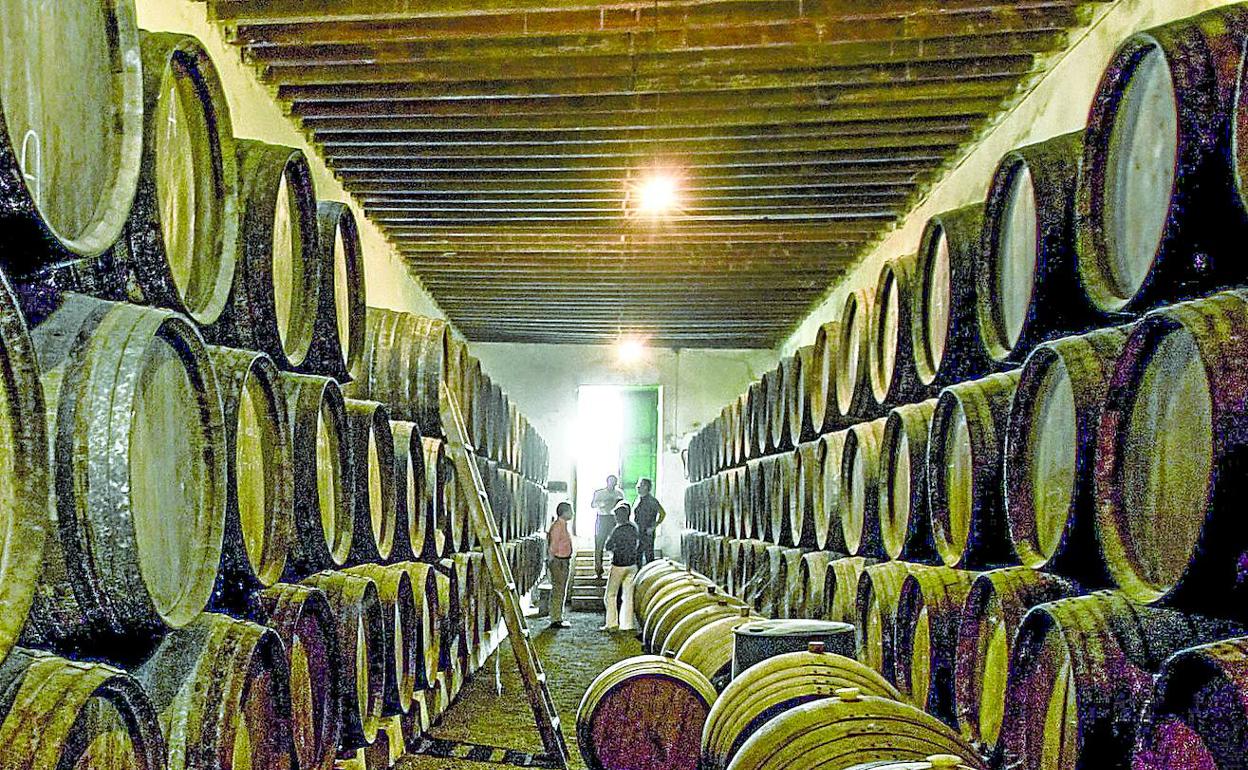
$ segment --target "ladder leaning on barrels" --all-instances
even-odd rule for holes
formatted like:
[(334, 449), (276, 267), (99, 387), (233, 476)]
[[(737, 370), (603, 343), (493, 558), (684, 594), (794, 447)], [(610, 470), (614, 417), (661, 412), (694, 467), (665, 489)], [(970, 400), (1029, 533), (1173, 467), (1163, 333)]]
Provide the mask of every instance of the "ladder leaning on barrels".
[(569, 757), (567, 744), (562, 732), (558, 715), (547, 685), (546, 676), (532, 643), (510, 567), (501, 550), (502, 541), (479, 469), (471, 456), (473, 447), (469, 444), (459, 405), (446, 385), (442, 384), (439, 391), (443, 425), (456, 474), (470, 509), (471, 522), (478, 537), (495, 591), (499, 598), (515, 657), (545, 750), (546, 758), (566, 769)]

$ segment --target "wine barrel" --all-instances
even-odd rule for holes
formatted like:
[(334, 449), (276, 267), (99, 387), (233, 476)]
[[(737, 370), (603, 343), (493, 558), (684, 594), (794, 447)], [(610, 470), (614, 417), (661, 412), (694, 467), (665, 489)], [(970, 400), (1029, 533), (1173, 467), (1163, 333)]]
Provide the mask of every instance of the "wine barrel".
[(163, 770), (166, 766), (166, 745), (154, 707), (140, 684), (124, 672), (100, 663), (72, 662), (45, 652), (13, 648), (0, 665), (0, 715), (0, 745), (4, 746), (4, 766), (13, 770), (43, 770), (47, 768), (123, 767), (133, 770)]
[(1214, 770), (1242, 765), (1248, 754), (1248, 663), (1248, 636), (1193, 647), (1177, 653), (1165, 662), (1157, 678), (1153, 693), (1141, 718), (1132, 763), (1139, 770)]
[(734, 649), (734, 630), (743, 624), (764, 620), (762, 616), (753, 613), (749, 607), (740, 607), (736, 617), (724, 617), (707, 623), (691, 635), (676, 653), (676, 660), (692, 665), (720, 689), (730, 678)]
[(576, 732), (578, 746), (587, 766), (592, 770), (695, 770), (698, 766), (700, 733), (717, 694), (711, 682), (696, 669), (677, 660), (655, 656), (639, 656), (624, 660), (608, 668), (594, 680), (586, 692), (577, 711)]
[(795, 452), (785, 451), (768, 458), (767, 465), (770, 475), (768, 487), (768, 499), (770, 540), (781, 545), (792, 545), (794, 541), (791, 525), (792, 509), (796, 504), (798, 479), (798, 470)]
[(780, 554), (781, 558), (776, 565), (773, 584), (776, 594), (773, 599), (774, 609), (771, 617), (786, 618), (796, 618), (793, 609), (795, 604), (800, 604), (798, 600), (800, 590), (801, 566), (803, 555), (803, 550), (796, 548), (784, 548)]
[(276, 365), (262, 353), (210, 346), (209, 355), (218, 377), (225, 424), (226, 500), (222, 556), (213, 603), (224, 611), (241, 607), (257, 589), (274, 585), (283, 575), (294, 535), (292, 514), (294, 478), (290, 425), (284, 394)]
[(314, 187), (307, 159), (300, 150), (243, 139), (237, 141), (241, 210), (241, 245), (228, 304), (217, 322), (204, 330), (207, 337), (216, 344), (265, 352), (284, 370), (299, 369), (306, 361), (313, 341), (319, 289), (324, 267), (320, 248)]
[(144, 118), (142, 169), (125, 236), (127, 294), (132, 301), (164, 307), (183, 313), (201, 325), (213, 325), (224, 311), (234, 277), (240, 244), (238, 164), (230, 110), (215, 66), (198, 38), (178, 33), (152, 33), (140, 32), (143, 68)]
[(928, 504), (927, 453), (930, 425), (936, 399), (895, 407), (886, 419), (881, 439), (878, 511), (882, 551), (888, 558), (922, 562), (930, 561), (936, 556)]
[(134, 672), (155, 705), (168, 743), (168, 770), (212, 770), (221, 767), (222, 757), (232, 757), (234, 766), (290, 770), (295, 767), (295, 748), (292, 738), (289, 662), (281, 640), (274, 631), (259, 624), (205, 612), (188, 625), (169, 634), (152, 655)]
[(655, 590), (644, 609), (639, 607), (636, 613), (641, 623), (641, 637), (644, 649), (657, 651), (659, 648), (653, 644), (658, 623), (669, 609), (683, 600), (692, 597), (702, 597), (706, 603), (714, 603), (718, 589), (705, 577), (696, 573), (690, 573), (686, 579), (676, 582), (671, 582)]
[(860, 687), (840, 688), (833, 697), (817, 699), (791, 708), (765, 724), (742, 745), (728, 766), (732, 770), (810, 770), (847, 767), (852, 763), (886, 758), (890, 760), (921, 760), (936, 753), (948, 753), (962, 758), (965, 765), (983, 770), (986, 766), (980, 761), (972, 748), (947, 726), (913, 706), (890, 699), (862, 694)]
[(821, 543), (824, 549), (837, 552), (844, 552), (846, 548), (843, 525), (847, 504), (842, 487), (842, 475), (844, 450), (848, 431), (839, 431), (823, 435), (820, 439), (823, 445), (822, 507), (823, 519), (816, 521), (815, 535), (817, 546)]
[[(789, 523), (789, 529), (792, 535), (792, 544), (796, 546), (822, 548), (827, 539), (822, 485), (824, 472), (823, 466), (825, 445), (820, 441), (816, 440), (799, 444), (793, 456), (796, 471)], [(821, 519), (823, 531), (823, 543), (819, 542)]]
[(1001, 766), (1018, 766), (1043, 770), (1083, 770), (1128, 767), (1140, 710), (1165, 659), (1180, 649), (1242, 632), (1233, 624), (1170, 610), (1133, 605), (1121, 593), (1097, 592), (1086, 596), (1068, 598), (1036, 606), (1027, 614), (1017, 634), (1011, 663), (1001, 736)]
[(694, 574), (690, 568), (669, 558), (661, 558), (647, 564), (640, 568), (634, 578), (634, 604), (638, 615), (644, 619), (648, 613), (652, 597), (665, 586), (678, 582), (686, 582), (694, 579)]
[(1080, 286), (1075, 257), (1074, 204), (1079, 163), (1083, 149), (1083, 131), (1059, 136), (1008, 152), (997, 165), (985, 203), (980, 262), (976, 274), (977, 317), (989, 356), (995, 361), (1020, 363), (1037, 344), (1085, 328), (1101, 320)]
[(365, 563), (345, 570), (346, 574), (373, 580), (385, 619), (385, 645), (382, 654), (386, 664), (386, 668), (382, 716), (392, 716), (408, 712), (412, 707), (415, 688), (423, 652), (418, 646), (416, 606), (411, 578), (406, 568), (400, 565), (385, 566)]
[(391, 430), (394, 441), (395, 473), (395, 542), (392, 556), (395, 560), (404, 561), (417, 559), (425, 552), (427, 532), (424, 447), (419, 428), (414, 423), (402, 421), (391, 421)]
[(857, 585), (853, 623), (855, 627), (859, 660), (883, 675), (889, 682), (894, 682), (896, 668), (895, 645), (895, 621), (902, 588), (908, 575), (930, 568), (905, 562), (888, 562), (864, 567)]
[(1012, 658), (1015, 635), (1027, 611), (1036, 605), (1078, 595), (1079, 587), (1064, 578), (1023, 567), (1010, 567), (981, 573), (974, 581), (962, 609), (958, 629), (957, 656), (954, 675), (956, 712), (961, 734), (987, 756), (994, 753), (1001, 731), (1009, 665)]
[(947, 566), (964, 568), (1012, 562), (1013, 555), (1002, 505), (1002, 461), (1011, 399), (1019, 379), (1019, 372), (999, 374), (949, 387), (942, 392), (933, 411), (927, 452), (929, 503), (932, 531), (937, 553)]
[(876, 417), (877, 407), (871, 393), (869, 371), (871, 364), (870, 347), (871, 321), (873, 312), (871, 295), (863, 290), (850, 293), (845, 297), (839, 318), (840, 339), (837, 343), (835, 365), (832, 371), (832, 392), (838, 413), (857, 420)]
[(747, 461), (745, 468), (741, 529), (743, 537), (765, 539), (767, 528), (770, 521), (770, 514), (765, 510), (767, 499), (766, 458), (754, 458)]
[[(346, 394), (353, 398), (374, 400), (387, 404), (394, 418), (418, 423), (424, 436), (438, 437), (442, 436), (438, 386), (446, 380), (449, 351), (449, 330), (445, 321), (386, 309), (367, 307), (365, 316), (366, 326), (363, 358), (357, 378), (346, 387)], [(478, 414), (487, 415), (487, 399), (473, 402), (474, 423)], [(478, 449), (485, 444), (474, 431), (473, 440)]]
[(1248, 394), (1242, 386), (1248, 354), (1248, 295), (1229, 291), (1205, 300), (1183, 303), (1151, 314), (1132, 331), (1110, 380), (1097, 437), (1095, 481), (1097, 529), (1103, 554), (1114, 581), (1133, 600), (1149, 603), (1167, 600), (1183, 607), (1219, 614), (1245, 607), (1248, 585), (1240, 578), (1242, 554), (1248, 550), (1248, 537), (1240, 523), (1242, 500), (1238, 480), (1248, 448)]
[(341, 683), (339, 689), (341, 722), (340, 747), (348, 750), (369, 745), (377, 739), (386, 690), (388, 662), (384, 652), (387, 648), (387, 619), (380, 600), (377, 586), (373, 580), (343, 572), (325, 571), (305, 579), (302, 584), (323, 591), (333, 611), (338, 655), (334, 667)]
[(0, 31), (7, 55), (0, 69), (0, 115), (5, 128), (0, 134), (0, 197), (4, 202), (0, 223), (5, 235), (10, 272), (35, 267), (21, 261), (38, 254), (41, 262), (97, 256), (112, 247), (122, 233), (136, 193), (143, 150), (143, 90), (142, 61), (133, 3), (128, 0), (76, 0), (48, 5), (30, 0), (20, 0), (6, 10)]
[(440, 658), (439, 663), (440, 675), (454, 675), (465, 668), (468, 655), (467, 641), (464, 632), (465, 619), (461, 599), (460, 579), (454, 563), (449, 559), (445, 558), (434, 564), (441, 621)]
[(956, 728), (954, 680), (959, 624), (965, 600), (978, 573), (938, 566), (906, 576), (898, 601), (895, 621), (894, 680), (910, 702), (949, 725)]
[(786, 356), (780, 360), (778, 367), (771, 372), (772, 380), (768, 395), (769, 399), (770, 427), (771, 434), (769, 444), (774, 452), (782, 452), (793, 448), (791, 437), (792, 416), (796, 409), (798, 378), (801, 372), (795, 369), (795, 360), (793, 356)]
[(852, 765), (844, 770), (971, 770), (971, 766), (963, 763), (963, 759), (957, 755), (945, 754), (935, 754), (917, 761), (883, 760)]
[(659, 612), (651, 615), (647, 636), (643, 636), (643, 647), (657, 655), (669, 647), (668, 638), (679, 623), (691, 614), (706, 608), (719, 608), (722, 602), (724, 607), (738, 608), (744, 605), (740, 600), (726, 595), (716, 586), (701, 586), (704, 590), (682, 595), (660, 608)]
[(790, 404), (790, 432), (789, 441), (795, 447), (802, 442), (811, 440), (818, 435), (812, 424), (809, 402), (813, 372), (816, 365), (814, 345), (800, 347), (794, 354), (791, 369), (793, 399)]
[(867, 379), (876, 408), (886, 409), (912, 401), (919, 392), (914, 364), (913, 338), (910, 332), (914, 324), (913, 318), (917, 260), (914, 256), (905, 256), (886, 261), (877, 280), (868, 330), (868, 360)]
[(814, 370), (808, 380), (810, 388), (808, 399), (811, 423), (815, 434), (821, 434), (843, 429), (846, 416), (838, 408), (835, 391), (836, 379), (835, 369), (839, 364), (839, 348), (842, 337), (840, 321), (835, 320), (824, 324), (817, 331), (814, 346), (813, 356)]
[(900, 701), (899, 692), (875, 671), (850, 658), (824, 651), (823, 645), (814, 642), (808, 651), (787, 653), (773, 657), (747, 668), (727, 685), (712, 706), (702, 732), (700, 770), (725, 770), (745, 742), (766, 723), (792, 708), (811, 701), (831, 697), (840, 688), (857, 688), (864, 694)]
[[(148, 641), (194, 620), (209, 600), (220, 562), (226, 492), (224, 427), (218, 384), (204, 343), (190, 322), (169, 311), (106, 302), (67, 294), (64, 303), (32, 335), (39, 359), (55, 458), (57, 537), (47, 539), (38, 593), (23, 638), (66, 648), (82, 645), (96, 656), (110, 652), (108, 640)], [(116, 653), (143, 654), (134, 644), (119, 644)]]
[(831, 560), (825, 573), (823, 594), (826, 607), (824, 614), (818, 617), (835, 622), (855, 623), (857, 616), (857, 594), (859, 582), (864, 569), (874, 564), (875, 560), (858, 557), (840, 557)]
[(276, 632), (289, 656), (290, 671), (289, 678), (293, 741), (299, 770), (331, 770), (336, 755), (339, 732), (339, 682), (337, 628), (333, 613), (324, 593), (318, 589), (290, 584), (279, 584), (253, 595), (253, 620), (271, 628)]
[(0, 616), (0, 660), (4, 659), (20, 634), (35, 595), (43, 565), (45, 538), (55, 539), (56, 532), (49, 518), (52, 475), (49, 469), (51, 459), (47, 420), (52, 414), (47, 413), (35, 349), (15, 296), (6, 277), (0, 272), (0, 446), (6, 448), (0, 454), (0, 498), (5, 501), (6, 511), (0, 533), (5, 542), (22, 544), (20, 548), (11, 548), (0, 563), (0, 606), (7, 608)]
[(803, 554), (800, 561), (797, 593), (790, 606), (793, 618), (822, 619), (828, 610), (824, 591), (826, 575), (830, 561), (838, 555), (825, 551), (814, 551)]
[(1237, 78), (1248, 33), (1248, 12), (1237, 4), (1135, 34), (1121, 44), (1103, 74), (1088, 119), (1077, 197), (1078, 268), (1081, 282), (1095, 306), (1105, 311), (1135, 312), (1165, 301), (1198, 295), (1215, 286), (1240, 282), (1245, 274), (1237, 245), (1248, 232), (1235, 174), (1233, 135)]
[(345, 404), (349, 441), (351, 499), (354, 512), (353, 536), (350, 561), (357, 564), (389, 559), (394, 546), (395, 510), (394, 440), (386, 407), (378, 402), (346, 399)]
[(911, 331), (916, 370), (920, 391), (914, 394), (916, 398), (921, 398), (951, 384), (982, 376), (990, 369), (989, 358), (976, 316), (975, 276), (981, 257), (981, 236), (984, 210), (982, 204), (977, 203), (932, 217), (924, 227), (917, 259), (915, 306)]
[(847, 433), (842, 454), (841, 477), (842, 515), (841, 527), (846, 550), (852, 555), (871, 557), (883, 555), (880, 533), (879, 487), (881, 483), (881, 443), (887, 418), (856, 424)]
[(1130, 331), (1129, 327), (1117, 327), (1045, 343), (1035, 349), (1024, 364), (1010, 410), (1003, 466), (1005, 513), (1014, 550), (1023, 565), (1072, 576), (1091, 588), (1110, 583), (1096, 536), (1094, 483), (1096, 433), (1113, 371)]
[(322, 263), (321, 280), (317, 293), (317, 302), (312, 346), (303, 368), (310, 372), (332, 376), (343, 382), (361, 376), (366, 322), (365, 317), (364, 254), (356, 221), (352, 211), (346, 204), (332, 201), (320, 201), (317, 206), (318, 237)]
[(422, 441), (426, 479), (424, 511), (425, 521), (425, 549), (421, 556), (427, 558), (444, 556), (449, 541), (445, 532), (445, 521), (448, 517), (446, 510), (446, 486), (453, 481), (451, 462), (445, 452), (445, 444), (438, 439), (423, 437)]
[(290, 556), (290, 572), (296, 578), (345, 565), (352, 547), (354, 528), (350, 475), (349, 434), (343, 397), (336, 381), (328, 378), (283, 373), (281, 377), (287, 400), (292, 436), (294, 480), (294, 541)]
[(666, 635), (659, 650), (660, 654), (674, 656), (694, 634), (707, 625), (720, 620), (739, 617), (743, 604), (732, 597), (720, 594), (716, 599), (714, 604), (706, 605), (690, 611), (671, 626), (671, 630)]

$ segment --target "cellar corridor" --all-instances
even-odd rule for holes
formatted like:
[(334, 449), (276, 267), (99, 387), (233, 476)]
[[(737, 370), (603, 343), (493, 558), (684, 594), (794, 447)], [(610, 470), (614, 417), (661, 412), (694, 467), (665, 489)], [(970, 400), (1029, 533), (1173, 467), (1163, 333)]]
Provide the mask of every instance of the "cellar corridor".
[[(493, 657), (465, 687), (458, 700), (428, 734), (435, 741), (479, 744), (485, 742), (494, 747), (536, 753), (541, 751), (541, 744), (515, 665), (510, 643), (505, 640)], [(576, 748), (574, 720), (581, 698), (593, 679), (609, 665), (642, 652), (640, 642), (631, 634), (620, 633), (609, 635), (597, 631), (603, 619), (601, 613), (569, 611), (565, 615), (573, 627), (556, 631), (548, 628), (546, 618), (530, 619), (535, 646), (544, 664), (553, 697), (564, 725), (564, 730), (571, 749), (571, 768), (585, 768), (584, 762)], [(406, 757), (397, 764), (395, 770), (480, 770), (506, 768), (505, 764), (429, 755)], [(495, 661), (501, 674), (502, 696), (496, 695)]]

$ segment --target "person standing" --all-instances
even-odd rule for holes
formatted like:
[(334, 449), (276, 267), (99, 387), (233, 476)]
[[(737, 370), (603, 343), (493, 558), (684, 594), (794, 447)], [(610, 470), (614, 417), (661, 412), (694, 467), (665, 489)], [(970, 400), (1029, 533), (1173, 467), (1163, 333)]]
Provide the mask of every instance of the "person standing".
[(604, 546), (612, 553), (612, 562), (604, 598), (606, 610), (605, 624), (599, 629), (604, 631), (631, 630), (635, 628), (633, 610), (634, 579), (638, 569), (637, 565), (639, 536), (638, 528), (631, 520), (631, 509), (627, 503), (621, 501), (614, 510), (616, 525)]
[(572, 540), (567, 524), (573, 517), (573, 510), (570, 502), (564, 501), (559, 503), (556, 509), (556, 516), (547, 533), (549, 567), (551, 579), (550, 610), (549, 608), (550, 626), (556, 628), (568, 628), (572, 625), (563, 619), (563, 612), (566, 601), (573, 547)]
[(666, 513), (663, 507), (652, 494), (653, 484), (652, 479), (640, 478), (637, 484), (638, 497), (634, 504), (634, 521), (639, 531), (640, 539), (638, 567), (642, 566), (654, 560), (654, 551), (655, 539), (658, 527), (665, 519)]
[(591, 506), (596, 510), (594, 564), (596, 577), (600, 579), (603, 575), (603, 556), (605, 543), (616, 525), (616, 520), (613, 512), (616, 505), (625, 498), (618, 486), (618, 478), (614, 475), (609, 475), (606, 479), (606, 487), (595, 491), (592, 500)]

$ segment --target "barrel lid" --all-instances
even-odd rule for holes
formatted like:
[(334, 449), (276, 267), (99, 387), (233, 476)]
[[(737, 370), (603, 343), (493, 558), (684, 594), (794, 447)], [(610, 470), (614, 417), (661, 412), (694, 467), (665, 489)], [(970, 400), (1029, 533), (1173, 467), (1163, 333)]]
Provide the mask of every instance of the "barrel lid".
[(781, 619), (777, 620), (762, 620), (742, 625), (733, 632), (740, 636), (761, 636), (774, 637), (797, 636), (831, 636), (841, 634), (854, 634), (854, 628), (851, 624), (839, 622), (795, 619)]

